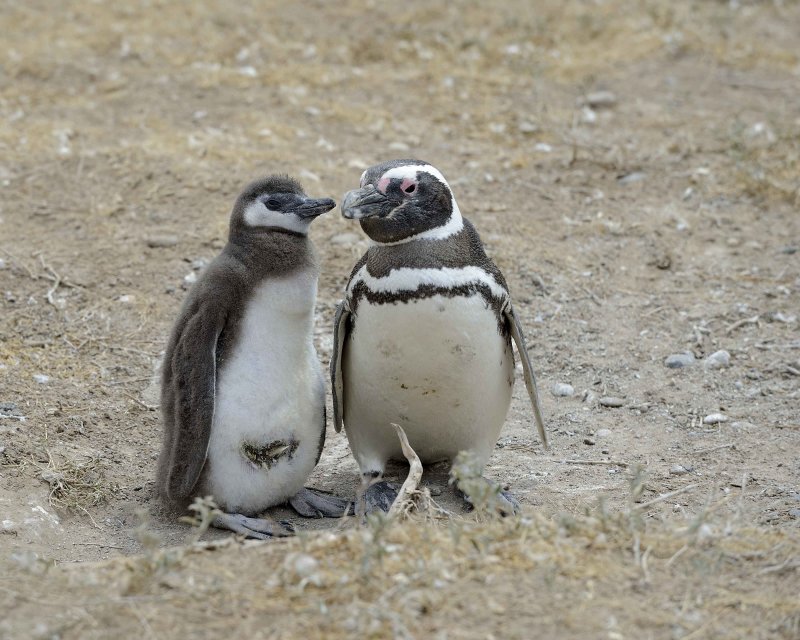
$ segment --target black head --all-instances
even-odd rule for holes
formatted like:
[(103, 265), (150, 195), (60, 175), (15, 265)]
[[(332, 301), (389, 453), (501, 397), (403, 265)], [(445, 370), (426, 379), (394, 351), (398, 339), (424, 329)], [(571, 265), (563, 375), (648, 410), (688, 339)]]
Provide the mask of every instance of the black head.
[(396, 243), (418, 238), (446, 237), (461, 229), (463, 224), (460, 213), (444, 176), (434, 166), (422, 161), (408, 159), (388, 161), (369, 168), (362, 175), (360, 188), (345, 194), (342, 206), (343, 217), (359, 220), (362, 228), (369, 237), (379, 243)]
[(261, 232), (266, 230), (306, 235), (311, 222), (318, 216), (334, 208), (337, 204), (330, 198), (315, 199), (307, 197), (299, 182), (287, 175), (273, 175), (251, 183), (238, 198), (231, 217), (231, 234)]

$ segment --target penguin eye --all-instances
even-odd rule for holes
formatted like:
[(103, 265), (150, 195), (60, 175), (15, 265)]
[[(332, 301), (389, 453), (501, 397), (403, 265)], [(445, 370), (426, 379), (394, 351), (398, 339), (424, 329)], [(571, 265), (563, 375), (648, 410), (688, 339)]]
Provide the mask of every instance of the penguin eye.
[(406, 178), (400, 186), (404, 193), (414, 193), (417, 189), (417, 183), (412, 180)]
[(280, 203), (277, 199), (271, 198), (267, 200), (266, 204), (269, 209), (275, 210), (279, 208), (280, 208)]

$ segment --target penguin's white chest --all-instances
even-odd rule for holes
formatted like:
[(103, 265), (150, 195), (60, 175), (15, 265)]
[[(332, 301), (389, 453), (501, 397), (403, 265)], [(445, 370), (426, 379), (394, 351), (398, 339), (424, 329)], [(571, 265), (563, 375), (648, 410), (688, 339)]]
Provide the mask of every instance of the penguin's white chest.
[(309, 269), (281, 278), (265, 280), (248, 299), (234, 339), (218, 369), (214, 413), (204, 478), (204, 490), (211, 493), (223, 509), (253, 514), (283, 501), (299, 490), (315, 464), (324, 427), (324, 383), (321, 369), (313, 344), (313, 312), (316, 295), (317, 275), (315, 270)]
[(395, 422), (404, 427), (412, 446), (424, 462), (451, 459), (461, 450), (472, 450), (483, 464), (489, 458), (510, 405), (514, 376), (513, 356), (508, 338), (500, 334), (496, 315), (479, 294), (449, 297), (440, 295), (399, 303), (371, 304), (365, 299), (359, 301), (349, 338), (344, 350), (343, 372), (344, 384), (344, 422), (351, 447), (363, 472), (382, 471), (387, 459), (403, 458), (398, 441), (388, 423)]

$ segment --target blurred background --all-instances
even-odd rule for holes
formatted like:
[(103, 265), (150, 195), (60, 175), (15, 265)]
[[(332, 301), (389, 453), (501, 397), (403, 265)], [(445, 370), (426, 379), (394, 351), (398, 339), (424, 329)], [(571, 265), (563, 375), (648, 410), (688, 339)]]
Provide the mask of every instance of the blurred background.
[[(519, 382), (509, 419), (488, 470), (540, 515), (579, 514), (601, 493), (612, 510), (630, 502), (630, 466), (641, 463), (648, 473), (642, 500), (680, 490), (680, 498), (654, 506), (654, 520), (684, 525), (727, 490), (743, 495), (715, 512), (761, 532), (797, 532), (800, 477), (796, 443), (800, 371), (800, 212), (800, 3), (792, 1), (635, 0), (394, 2), (26, 1), (1, 0), (0, 15), (0, 497), (0, 548), (32, 550), (56, 561), (101, 559), (143, 551), (137, 511), (152, 506), (152, 474), (160, 437), (156, 367), (185, 290), (225, 243), (230, 208), (244, 184), (267, 173), (286, 172), (298, 178), (311, 196), (341, 198), (369, 165), (392, 158), (415, 157), (438, 166), (508, 280), (539, 378), (553, 450), (544, 453), (534, 434)], [(330, 356), (332, 315), (351, 268), (368, 244), (359, 228), (336, 210), (314, 222), (311, 234), (321, 259), (316, 342), (325, 365)], [(329, 434), (328, 448), (310, 483), (346, 495), (358, 480), (343, 435)], [(739, 626), (759, 621), (738, 604), (711, 618), (677, 617), (686, 633), (736, 613)], [(151, 526), (163, 544), (184, 541), (187, 528), (151, 513)], [(659, 585), (682, 612), (683, 582), (666, 580)], [(664, 360), (681, 353), (688, 365), (673, 370)], [(720, 366), (704, 364), (721, 350)], [(783, 559), (764, 550), (774, 567)]]

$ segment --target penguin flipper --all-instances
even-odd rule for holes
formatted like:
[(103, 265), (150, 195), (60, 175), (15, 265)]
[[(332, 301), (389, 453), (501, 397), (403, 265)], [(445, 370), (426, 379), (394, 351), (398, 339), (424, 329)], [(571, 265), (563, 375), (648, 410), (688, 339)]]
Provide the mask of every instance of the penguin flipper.
[(531, 402), (538, 432), (545, 448), (549, 448), (547, 437), (542, 416), (536, 381), (521, 326), (509, 300), (503, 309), (503, 313), (511, 335), (517, 348), (522, 364), (525, 383)]
[(165, 365), (170, 367), (173, 406), (171, 447), (167, 454), (166, 495), (173, 500), (183, 500), (189, 498), (199, 479), (206, 460), (214, 412), (216, 381), (216, 360), (217, 344), (224, 325), (224, 316), (221, 310), (199, 307), (196, 312), (187, 318), (171, 350), (167, 354)]
[(343, 351), (350, 325), (349, 321), (351, 314), (347, 300), (342, 300), (337, 307), (334, 324), (333, 352), (331, 362), (331, 372), (334, 420), (334, 425), (336, 432), (340, 432), (343, 426), (344, 404), (344, 386), (342, 362), (343, 356)]

